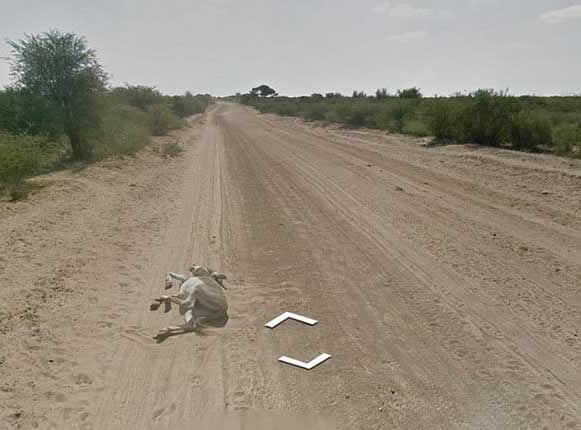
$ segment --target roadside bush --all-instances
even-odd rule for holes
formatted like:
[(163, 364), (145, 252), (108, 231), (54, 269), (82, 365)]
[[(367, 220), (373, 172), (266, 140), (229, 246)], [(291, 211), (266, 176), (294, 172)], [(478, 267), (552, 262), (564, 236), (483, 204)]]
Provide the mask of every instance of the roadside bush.
[(552, 144), (552, 135), (550, 122), (546, 119), (527, 111), (522, 111), (513, 115), (511, 122), (511, 143), (515, 149), (524, 150), (522, 149), (532, 150), (536, 149), (540, 146), (544, 145), (548, 146)]
[(326, 114), (328, 110), (324, 104), (320, 103), (312, 103), (314, 104), (307, 105), (301, 115), (307, 120), (312, 121), (320, 121), (326, 119)]
[(390, 127), (390, 131), (398, 133), (402, 133), (404, 130), (404, 124), (405, 120), (413, 118), (414, 111), (417, 103), (411, 100), (399, 99), (395, 99), (392, 103)]
[(299, 108), (298, 104), (294, 103), (282, 103), (278, 104), (274, 103), (269, 106), (269, 108), (262, 111), (265, 112), (274, 113), (283, 116), (299, 116)]
[(39, 137), (25, 136), (0, 135), (0, 194), (13, 197), (18, 187), (24, 180), (27, 177), (35, 174), (40, 164), (40, 145), (44, 139)]
[(177, 116), (173, 112), (169, 106), (165, 104), (157, 104), (149, 107), (148, 110), (150, 117), (150, 123), (151, 131), (154, 136), (162, 136), (167, 134), (172, 129), (179, 128), (181, 124)]
[(41, 96), (30, 93), (23, 89), (9, 87), (0, 92), (0, 129), (10, 134), (21, 135), (43, 135), (56, 137), (63, 133), (62, 122), (58, 111), (52, 102)]
[(355, 91), (352, 97), (343, 97), (339, 94), (327, 93), (323, 99), (320, 94), (299, 97), (245, 98), (246, 102), (261, 111), (289, 116), (300, 116), (308, 120), (324, 120), (345, 124), (352, 127), (366, 127), (419, 136), (432, 135), (439, 139), (493, 146), (509, 145), (518, 150), (552, 150), (564, 154), (580, 154), (579, 125), (581, 121), (581, 96), (565, 97), (509, 96), (506, 92), (483, 89), (467, 94), (459, 93), (449, 97), (423, 98), (418, 88), (399, 91), (396, 97), (380, 89), (374, 97), (367, 97), (359, 91)]
[(185, 118), (195, 114), (204, 113), (208, 106), (212, 101), (212, 97), (208, 95), (193, 95), (188, 91), (182, 96), (175, 96), (171, 97), (172, 111), (180, 118)]
[(458, 139), (458, 126), (459, 112), (452, 103), (451, 99), (436, 99), (426, 104), (426, 120), (428, 129), (433, 136), (437, 139)]
[(375, 128), (383, 130), (388, 130), (391, 128), (392, 114), (392, 107), (386, 103), (380, 103), (376, 108), (373, 113), (369, 120), (373, 125), (371, 125)]
[(471, 102), (467, 108), (463, 111), (461, 123), (462, 140), (480, 145), (493, 146), (499, 146), (509, 140), (511, 121), (512, 115), (518, 111), (519, 107), (514, 97), (510, 97), (506, 93), (496, 92), (493, 90), (479, 90), (471, 95)]
[(410, 119), (405, 121), (402, 129), (402, 133), (414, 136), (423, 137), (430, 135), (430, 132), (426, 124), (423, 120), (419, 119)]
[(577, 158), (581, 158), (581, 123), (576, 124), (564, 124), (554, 129), (553, 134), (553, 140), (557, 153), (565, 155), (569, 155)]
[(113, 155), (131, 155), (137, 152), (150, 143), (150, 119), (148, 114), (134, 107), (126, 105), (109, 105), (101, 114), (101, 127), (93, 133), (90, 138), (94, 146), (94, 158), (98, 160)]
[(348, 108), (343, 113), (346, 114), (346, 122), (349, 126), (354, 127), (364, 127), (368, 125), (372, 110), (367, 102), (362, 102), (349, 105), (348, 104)]
[(123, 87), (118, 87), (111, 90), (110, 95), (115, 98), (117, 103), (120, 104), (130, 105), (143, 111), (148, 111), (149, 106), (162, 103), (163, 101), (163, 95), (154, 87), (139, 85), (131, 85), (127, 84)]

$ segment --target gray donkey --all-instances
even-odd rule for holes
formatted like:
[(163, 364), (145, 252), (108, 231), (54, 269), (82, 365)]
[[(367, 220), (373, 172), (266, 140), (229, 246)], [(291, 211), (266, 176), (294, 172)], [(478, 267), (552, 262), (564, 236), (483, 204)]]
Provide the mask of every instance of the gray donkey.
[(173, 303), (178, 305), (180, 314), (184, 316), (185, 324), (177, 326), (170, 326), (159, 331), (156, 337), (161, 338), (192, 331), (198, 328), (201, 322), (212, 322), (224, 325), (228, 319), (227, 312), (228, 307), (224, 291), (225, 287), (223, 282), (227, 277), (223, 274), (203, 266), (192, 265), (190, 269), (191, 273), (190, 277), (170, 272), (166, 275), (165, 288), (170, 289), (177, 283), (179, 287), (179, 293), (175, 295), (163, 295), (155, 299), (149, 309), (156, 310), (164, 303), (166, 312), (170, 312)]

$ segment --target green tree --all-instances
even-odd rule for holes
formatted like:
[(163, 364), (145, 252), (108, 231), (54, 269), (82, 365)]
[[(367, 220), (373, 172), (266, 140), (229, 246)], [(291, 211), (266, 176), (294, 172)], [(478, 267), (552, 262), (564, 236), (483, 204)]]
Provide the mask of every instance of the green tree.
[(397, 93), (400, 98), (402, 98), (417, 99), (422, 98), (422, 94), (419, 88), (414, 87), (406, 89), (400, 90), (399, 89)]
[(389, 95), (386, 88), (376, 89), (376, 98), (377, 100), (386, 99)]
[(27, 35), (24, 39), (8, 42), (12, 49), (13, 58), (12, 65), (12, 74), (16, 82), (16, 86), (35, 96), (40, 97), (47, 101), (58, 114), (64, 133), (68, 136), (74, 159), (88, 159), (92, 153), (85, 137), (87, 129), (95, 126), (98, 122), (95, 106), (96, 96), (106, 90), (107, 76), (98, 62), (95, 50), (89, 49), (85, 39), (73, 33), (64, 33), (53, 30), (38, 35)]
[(277, 92), (272, 88), (267, 85), (264, 84), (257, 87), (253, 88), (250, 92), (251, 95), (263, 97), (276, 96)]

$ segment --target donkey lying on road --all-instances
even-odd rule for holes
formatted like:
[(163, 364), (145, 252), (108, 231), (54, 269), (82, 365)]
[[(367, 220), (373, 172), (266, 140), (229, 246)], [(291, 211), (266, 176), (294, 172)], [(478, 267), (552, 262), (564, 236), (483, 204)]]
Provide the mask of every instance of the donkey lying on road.
[(150, 306), (150, 310), (157, 310), (163, 302), (166, 312), (170, 311), (172, 303), (179, 305), (179, 313), (184, 316), (185, 324), (178, 326), (171, 326), (159, 331), (157, 336), (161, 338), (194, 330), (198, 327), (201, 321), (227, 321), (227, 304), (223, 289), (227, 289), (222, 282), (227, 278), (224, 274), (216, 272), (211, 269), (196, 265), (192, 265), (190, 269), (192, 276), (190, 277), (170, 272), (166, 277), (165, 288), (168, 289), (174, 287), (174, 281), (179, 281), (179, 293), (175, 295), (163, 295), (158, 298), (154, 299), (154, 303)]

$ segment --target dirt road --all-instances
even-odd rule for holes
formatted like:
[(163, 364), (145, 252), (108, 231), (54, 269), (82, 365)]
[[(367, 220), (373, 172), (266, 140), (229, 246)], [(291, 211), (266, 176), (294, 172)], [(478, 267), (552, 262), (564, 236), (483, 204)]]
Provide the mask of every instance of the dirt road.
[[(409, 138), (310, 126), (296, 120), (260, 115), (242, 106), (220, 104), (178, 136), (186, 150), (178, 159), (164, 160), (150, 150), (134, 160), (106, 162), (79, 172), (60, 173), (43, 179), (51, 184), (28, 201), (0, 209), (0, 341), (0, 428), (103, 429), (219, 428), (210, 424), (223, 415), (262, 423), (277, 415), (319, 419), (320, 428), (355, 429), (434, 429), (581, 428), (581, 163), (570, 160), (459, 146), (428, 148)], [(170, 338), (159, 345), (151, 338), (159, 328), (180, 322), (180, 315), (149, 312), (150, 298), (163, 292), (163, 276), (168, 270), (185, 272), (192, 262), (214, 267), (228, 274), (230, 319), (226, 327)], [(276, 362), (281, 354), (307, 361), (324, 351), (334, 357), (310, 372)], [(263, 324), (283, 311), (292, 311), (320, 320), (314, 328), (290, 320), (272, 331)]]

